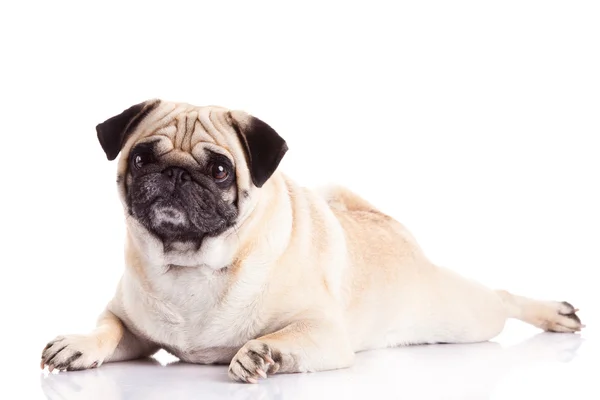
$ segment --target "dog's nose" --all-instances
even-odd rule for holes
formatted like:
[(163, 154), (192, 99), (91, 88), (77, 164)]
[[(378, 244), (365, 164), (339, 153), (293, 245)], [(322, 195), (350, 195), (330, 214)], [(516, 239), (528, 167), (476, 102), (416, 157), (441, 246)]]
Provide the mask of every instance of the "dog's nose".
[(171, 179), (178, 183), (191, 180), (191, 176), (190, 175), (185, 169), (177, 167), (169, 167), (162, 171), (162, 173)]

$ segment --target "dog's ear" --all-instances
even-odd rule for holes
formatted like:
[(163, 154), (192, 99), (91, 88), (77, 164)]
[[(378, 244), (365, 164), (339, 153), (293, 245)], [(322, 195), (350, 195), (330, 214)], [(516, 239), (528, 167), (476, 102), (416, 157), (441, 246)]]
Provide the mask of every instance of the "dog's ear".
[(229, 114), (229, 121), (236, 133), (245, 153), (252, 180), (255, 186), (260, 188), (271, 176), (275, 171), (288, 149), (286, 142), (275, 130), (266, 123), (259, 119), (249, 115), (241, 111), (231, 111)]
[(120, 114), (112, 117), (96, 126), (97, 135), (99, 142), (107, 156), (108, 160), (114, 160), (117, 156), (126, 142), (128, 137), (145, 117), (154, 109), (158, 106), (160, 100), (152, 100), (134, 105), (124, 111)]

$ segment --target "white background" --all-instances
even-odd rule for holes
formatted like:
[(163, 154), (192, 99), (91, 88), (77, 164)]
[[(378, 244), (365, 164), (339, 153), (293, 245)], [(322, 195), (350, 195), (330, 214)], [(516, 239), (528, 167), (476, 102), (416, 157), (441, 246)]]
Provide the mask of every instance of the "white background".
[[(600, 231), (600, 10), (598, 1), (408, 2), (229, 2), (215, 1), (153, 3), (147, 2), (3, 2), (0, 8), (0, 84), (2, 195), (0, 288), (2, 381), (19, 384), (22, 398), (43, 398), (37, 367), (42, 346), (57, 334), (86, 332), (111, 296), (123, 267), (123, 218), (115, 187), (116, 163), (106, 161), (95, 135), (95, 125), (139, 101), (154, 98), (243, 109), (268, 122), (287, 140), (290, 149), (280, 167), (301, 184), (344, 183), (408, 226), (432, 260), (492, 286), (539, 298), (570, 301), (582, 309), (580, 315), (589, 328), (581, 336), (587, 339), (569, 363), (544, 364), (483, 388), (483, 398), (533, 398), (570, 395), (593, 399), (592, 370), (597, 367), (599, 308), (598, 280)], [(441, 384), (407, 385), (407, 392), (438, 386), (441, 398), (464, 398), (469, 384), (488, 378), (462, 375), (464, 349), (448, 355), (433, 349), (424, 359), (457, 360), (442, 366), (439, 376), (457, 376)], [(302, 376), (302, 385), (318, 383), (334, 394), (380, 372), (358, 366), (349, 380), (340, 375)], [(385, 396), (388, 382), (397, 391), (409, 369), (431, 374), (430, 363), (422, 371), (417, 353), (414, 362), (398, 365), (401, 370), (371, 387), (370, 394)], [(195, 375), (194, 369), (168, 375), (180, 383), (210, 381), (216, 366), (207, 375)], [(509, 323), (504, 340), (526, 340), (538, 331)], [(282, 398), (293, 398), (298, 389), (288, 377), (273, 377)], [(560, 352), (554, 341), (566, 340), (578, 348), (581, 341), (543, 337), (542, 352)], [(242, 398), (265, 394), (238, 384), (233, 391)], [(407, 353), (384, 351), (382, 362), (398, 362)], [(92, 379), (79, 398), (109, 385)]]

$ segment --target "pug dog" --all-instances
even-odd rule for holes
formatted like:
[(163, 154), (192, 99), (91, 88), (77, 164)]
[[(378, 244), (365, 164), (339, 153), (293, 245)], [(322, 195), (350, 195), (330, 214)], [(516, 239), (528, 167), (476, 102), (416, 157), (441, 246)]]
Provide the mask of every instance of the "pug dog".
[(106, 362), (123, 361), (149, 356), (162, 348), (188, 363), (227, 364), (230, 379), (254, 384), (269, 374), (319, 371), (350, 367), (357, 351), (404, 345), (482, 342), (499, 335), (508, 317), (519, 319), (549, 332), (577, 332), (583, 327), (574, 307), (567, 302), (534, 300), (501, 290), (492, 290), (430, 262), (406, 227), (345, 188), (335, 186), (314, 190), (301, 187), (277, 169), (288, 148), (285, 140), (268, 124), (246, 113), (213, 106), (201, 107), (152, 99), (134, 106), (96, 126), (98, 139), (109, 161), (118, 158), (117, 185), (124, 211), (126, 227), (125, 268), (114, 296), (98, 319), (97, 327), (88, 334), (59, 336), (47, 344), (42, 353), (41, 368), (71, 371), (97, 367)]

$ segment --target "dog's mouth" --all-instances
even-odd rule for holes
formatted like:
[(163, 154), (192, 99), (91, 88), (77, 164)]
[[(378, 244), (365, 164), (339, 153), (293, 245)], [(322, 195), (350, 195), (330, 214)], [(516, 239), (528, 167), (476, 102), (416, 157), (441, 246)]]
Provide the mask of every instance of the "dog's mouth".
[(165, 245), (165, 251), (175, 251), (178, 247), (173, 244), (177, 243), (194, 245), (192, 247), (199, 249), (203, 240), (209, 233), (198, 229), (191, 222), (187, 212), (184, 207), (171, 199), (159, 199), (149, 207), (147, 222), (147, 227), (150, 231), (161, 239)]
[(174, 248), (172, 243), (190, 243), (199, 248), (203, 239), (207, 234), (206, 230), (200, 229), (192, 223), (190, 216), (185, 206), (175, 198), (159, 198), (141, 211), (138, 207), (133, 213), (136, 218), (154, 235), (161, 239), (165, 245), (165, 250), (170, 250)]
[(189, 228), (190, 222), (187, 213), (182, 206), (171, 200), (159, 199), (150, 206), (149, 217), (150, 222), (153, 228), (160, 229), (185, 230)]
[(219, 235), (233, 225), (237, 216), (237, 210), (233, 205), (225, 203), (218, 194), (203, 186), (192, 181), (179, 185), (173, 185), (166, 183), (155, 176), (145, 176), (138, 180), (135, 180), (129, 190), (130, 213), (152, 234), (162, 240), (165, 245), (165, 249), (170, 248), (173, 243), (191, 243), (199, 248), (204, 237)]

